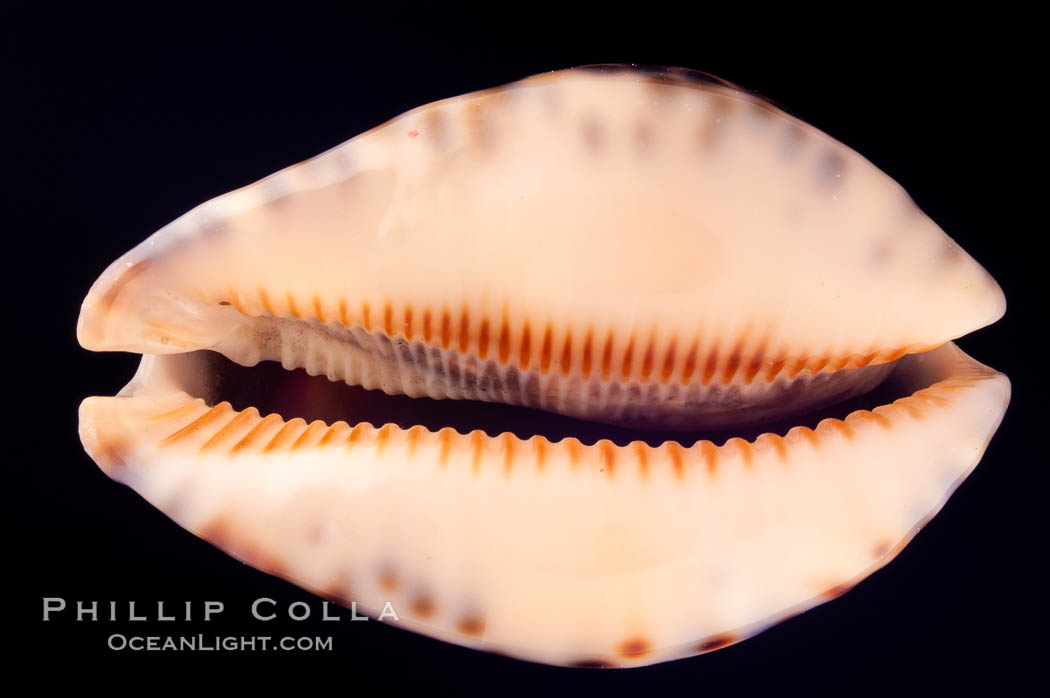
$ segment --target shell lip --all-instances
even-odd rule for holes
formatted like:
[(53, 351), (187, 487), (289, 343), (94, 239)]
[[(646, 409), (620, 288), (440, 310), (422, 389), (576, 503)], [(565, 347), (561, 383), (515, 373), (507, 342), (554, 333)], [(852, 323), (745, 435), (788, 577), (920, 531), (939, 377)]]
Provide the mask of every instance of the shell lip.
[[(117, 398), (88, 398), (80, 407), (81, 437), (88, 452), (108, 475), (139, 490), (152, 501), (159, 495), (149, 471), (155, 466), (200, 472), (233, 469), (237, 453), (249, 457), (254, 480), (286, 458), (294, 473), (321, 449), (375, 460), (378, 469), (406, 467), (417, 474), (428, 469), (419, 463), (394, 465), (412, 452), (437, 456), (474, 454), (474, 474), (459, 485), (488, 487), (536, 472), (533, 460), (542, 465), (544, 454), (568, 454), (575, 476), (601, 466), (600, 480), (588, 480), (584, 489), (599, 497), (625, 488), (642, 494), (663, 483), (685, 488), (694, 496), (729, 479), (753, 482), (795, 471), (799, 457), (777, 461), (775, 453), (835, 451), (859, 437), (866, 443), (893, 438), (895, 429), (918, 431), (957, 401), (983, 404), (973, 423), (981, 428), (965, 436), (966, 446), (957, 454), (964, 462), (936, 477), (952, 476), (935, 487), (937, 497), (916, 522), (898, 535), (872, 538), (866, 563), (815, 596), (802, 596), (762, 620), (737, 625), (689, 644), (640, 641), (636, 635), (614, 639), (612, 655), (606, 649), (585, 657), (593, 666), (624, 667), (712, 651), (744, 639), (781, 620), (837, 596), (892, 559), (946, 500), (968, 473), (995, 432), (1011, 395), (1007, 377), (972, 360), (951, 343), (929, 353), (904, 358), (891, 375), (918, 388), (910, 395), (870, 410), (858, 410), (841, 419), (822, 419), (814, 429), (794, 427), (782, 437), (767, 432), (750, 442), (735, 436), (719, 447), (705, 441), (686, 449), (672, 441), (651, 449), (636, 441), (620, 447), (604, 440), (587, 447), (571, 436), (554, 443), (543, 435), (524, 440), (505, 433), (493, 439), (478, 431), (458, 435), (450, 426), (434, 432), (420, 425), (404, 430), (389, 422), (379, 429), (364, 422), (326, 424), (297, 417), (286, 421), (275, 413), (264, 418), (254, 406), (240, 411), (206, 391), (213, 385), (206, 364), (223, 361), (210, 352), (143, 356), (138, 373)], [(315, 590), (317, 581), (229, 538), (227, 528), (187, 526), (251, 565)], [(457, 639), (483, 649), (503, 650), (549, 664), (571, 663), (570, 658), (548, 657), (527, 644), (493, 643), (473, 636)], [(141, 433), (164, 436), (150, 447), (164, 452), (145, 456)], [(353, 479), (363, 476), (354, 467), (339, 470)], [(823, 475), (850, 471), (845, 461)], [(113, 417), (124, 420), (124, 429), (114, 429)], [(541, 490), (549, 495), (559, 489), (549, 484)], [(673, 478), (664, 463), (679, 471)], [(408, 629), (428, 630), (426, 626), (407, 625)], [(272, 365), (273, 372), (292, 373)], [(253, 370), (234, 366), (233, 372)]]

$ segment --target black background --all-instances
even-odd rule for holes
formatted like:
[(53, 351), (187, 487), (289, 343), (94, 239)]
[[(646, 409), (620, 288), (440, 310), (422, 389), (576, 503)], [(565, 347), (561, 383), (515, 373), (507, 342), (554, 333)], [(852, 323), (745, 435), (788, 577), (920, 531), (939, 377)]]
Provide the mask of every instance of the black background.
[[(247, 666), (256, 679), (286, 674), (293, 665), (354, 680), (374, 674), (399, 685), (412, 678), (456, 690), (514, 687), (548, 691), (731, 690), (748, 694), (762, 688), (852, 687), (872, 682), (911, 687), (916, 679), (1006, 681), (1035, 657), (1022, 629), (1035, 622), (1034, 564), (1046, 553), (1031, 544), (1019, 497), (1046, 460), (1035, 447), (1035, 313), (1043, 280), (1028, 272), (1035, 229), (1026, 213), (1035, 185), (1019, 164), (1034, 160), (1033, 46), (1023, 32), (1025, 19), (987, 19), (964, 29), (915, 26), (911, 17), (893, 17), (882, 27), (861, 18), (802, 31), (779, 18), (726, 20), (673, 15), (570, 18), (563, 12), (509, 7), (512, 18), (391, 7), (389, 13), (295, 18), (265, 13), (220, 20), (208, 9), (158, 5), (148, 16), (14, 12), (4, 32), (10, 129), (10, 228), (5, 236), (14, 321), (8, 330), (9, 395), (7, 485), (14, 556), (5, 573), (21, 590), (5, 597), (5, 617), (16, 619), (17, 651), (58, 664), (84, 659), (127, 667)], [(129, 489), (109, 481), (83, 452), (76, 435), (76, 406), (85, 395), (113, 394), (135, 370), (135, 356), (86, 353), (74, 340), (79, 302), (104, 266), (146, 236), (199, 203), (319, 153), (414, 106), (548, 70), (598, 62), (678, 65), (707, 71), (756, 90), (862, 153), (904, 186), (922, 208), (998, 279), (1010, 304), (1005, 319), (960, 341), (963, 350), (1012, 377), (1015, 399), (981, 464), (944, 509), (895, 560), (849, 593), (741, 644), (698, 658), (626, 672), (597, 672), (546, 667), (461, 649), (376, 623), (321, 623), (319, 600), (293, 586), (244, 566), (174, 525)], [(106, 650), (109, 633), (197, 633), (334, 635), (334, 653), (133, 653)], [(101, 622), (41, 621), (41, 598), (141, 603), (221, 600), (227, 610), (211, 624)], [(259, 596), (310, 603), (314, 616), (304, 623), (252, 621), (247, 606)]]

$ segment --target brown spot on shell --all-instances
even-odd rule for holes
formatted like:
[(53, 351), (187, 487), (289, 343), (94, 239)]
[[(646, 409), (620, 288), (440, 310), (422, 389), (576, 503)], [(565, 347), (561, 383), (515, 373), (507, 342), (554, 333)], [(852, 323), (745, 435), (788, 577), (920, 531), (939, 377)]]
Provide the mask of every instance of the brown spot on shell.
[(422, 125), (421, 132), (431, 144), (438, 149), (442, 149), (448, 146), (450, 138), (447, 116), (441, 108), (430, 108), (422, 116)]
[(846, 161), (843, 155), (836, 149), (832, 147), (827, 147), (822, 152), (819, 157), (817, 165), (817, 173), (818, 179), (823, 186), (830, 188), (838, 187), (841, 183), (846, 171)]
[(712, 148), (721, 138), (724, 134), (727, 126), (727, 120), (733, 108), (733, 102), (724, 96), (712, 93), (709, 95), (710, 101), (710, 112), (703, 116), (698, 131), (698, 141), (704, 150)]
[(393, 568), (388, 566), (381, 569), (378, 574), (377, 583), (381, 590), (389, 593), (394, 592), (400, 587), (400, 581), (396, 573)]
[(792, 121), (785, 128), (781, 140), (781, 152), (784, 157), (788, 159), (793, 159), (798, 156), (804, 146), (808, 136), (806, 129), (796, 122)]
[(852, 588), (853, 585), (849, 583), (840, 583), (829, 588), (821, 594), (822, 597), (830, 600), (839, 597), (847, 591)]
[(601, 659), (582, 659), (569, 664), (570, 668), (589, 669), (597, 669), (616, 668), (616, 664), (607, 660)]
[(222, 549), (226, 549), (230, 539), (230, 524), (227, 518), (221, 515), (214, 518), (197, 531), (197, 536)]
[(465, 129), (472, 143), (476, 145), (481, 151), (489, 151), (494, 145), (496, 140), (495, 125), (491, 106), (485, 101), (479, 100), (465, 107)]
[(765, 102), (757, 99), (749, 99), (746, 103), (748, 112), (751, 116), (754, 124), (760, 127), (764, 127), (768, 125), (772, 122), (778, 111)]
[(100, 437), (97, 442), (98, 448), (95, 457), (98, 459), (100, 468), (108, 475), (118, 469), (125, 467), (126, 463), (121, 455), (125, 446), (114, 441), (109, 441), (103, 442)]
[(893, 254), (893, 247), (892, 243), (884, 239), (875, 242), (871, 247), (869, 251), (868, 258), (870, 266), (877, 269), (886, 267)]
[(965, 254), (962, 248), (953, 240), (949, 239), (945, 239), (942, 244), (941, 249), (941, 258), (945, 261), (949, 263), (957, 262), (964, 258)]
[(633, 638), (624, 642), (619, 646), (618, 651), (621, 656), (628, 658), (639, 658), (649, 653), (651, 649), (650, 643), (643, 638)]
[(645, 121), (639, 121), (635, 127), (635, 140), (638, 150), (642, 154), (646, 154), (652, 149), (654, 142), (653, 128)]
[(459, 632), (466, 635), (477, 636), (482, 635), (485, 631), (486, 624), (484, 619), (478, 615), (473, 614), (469, 614), (460, 618), (456, 627)]
[(303, 530), (305, 540), (305, 544), (316, 546), (323, 542), (325, 535), (325, 527), (320, 523), (315, 523)]
[(589, 153), (593, 155), (600, 153), (603, 147), (605, 136), (602, 125), (596, 116), (592, 115), (584, 119), (581, 128), (582, 137), (585, 145)]
[(682, 94), (676, 84), (657, 80), (648, 80), (643, 83), (643, 87), (654, 102), (657, 108), (668, 108), (674, 105)]
[(697, 651), (703, 653), (714, 651), (728, 646), (738, 641), (737, 637), (731, 634), (722, 634), (707, 638), (698, 644)]
[(422, 594), (417, 596), (411, 601), (409, 606), (411, 613), (421, 618), (431, 618), (436, 612), (436, 605), (432, 598), (426, 594)]

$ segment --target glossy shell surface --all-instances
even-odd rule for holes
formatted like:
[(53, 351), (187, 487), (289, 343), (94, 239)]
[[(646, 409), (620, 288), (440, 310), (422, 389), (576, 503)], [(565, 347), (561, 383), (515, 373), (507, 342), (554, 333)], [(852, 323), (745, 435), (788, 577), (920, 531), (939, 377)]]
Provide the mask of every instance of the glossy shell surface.
[[(182, 525), (250, 564), (375, 613), (391, 600), (405, 627), (449, 641), (553, 664), (628, 666), (672, 659), (722, 647), (841, 592), (892, 558), (977, 463), (1010, 401), (1007, 378), (967, 357), (950, 341), (999, 318), (1006, 303), (994, 280), (919, 210), (899, 186), (854, 151), (747, 92), (682, 73), (574, 69), (423, 106), (319, 156), (200, 206), (156, 233), (107, 269), (84, 301), (77, 334), (85, 348), (141, 352), (140, 371), (117, 397), (88, 398), (81, 407), (81, 437), (88, 452), (110, 476), (131, 486)], [(564, 440), (385, 424), (312, 421), (225, 402), (206, 356), (214, 351), (248, 367), (266, 359), (370, 389), (422, 398), (510, 403), (603, 423), (696, 433), (806, 415), (887, 381), (899, 386), (900, 399), (815, 424), (715, 442), (686, 436), (658, 443)]]

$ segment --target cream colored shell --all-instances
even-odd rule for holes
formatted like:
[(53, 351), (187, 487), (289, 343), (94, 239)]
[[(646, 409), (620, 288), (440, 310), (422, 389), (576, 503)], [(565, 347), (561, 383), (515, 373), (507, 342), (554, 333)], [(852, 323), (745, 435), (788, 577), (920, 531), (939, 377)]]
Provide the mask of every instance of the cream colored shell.
[[(914, 205), (900, 187), (857, 154), (817, 130), (737, 89), (633, 72), (564, 71), (422, 107), (308, 161), (202, 205), (156, 233), (105, 270), (84, 301), (77, 334), (85, 348), (145, 353), (137, 377), (115, 398), (88, 398), (81, 407), (81, 439), (94, 460), (184, 526), (253, 565), (375, 612), (387, 599), (399, 606), (404, 626), (443, 639), (548, 663), (623, 666), (667, 660), (724, 646), (842, 591), (890, 559), (976, 464), (1010, 400), (1007, 378), (971, 360), (949, 341), (999, 318), (1006, 304), (995, 281)], [(519, 403), (597, 420), (682, 428), (701, 423), (725, 425), (814, 407), (870, 388), (888, 373), (915, 393), (887, 406), (749, 441), (613, 445), (384, 426), (313, 423), (212, 402), (199, 350), (217, 351), (246, 366), (267, 359), (390, 393)]]

